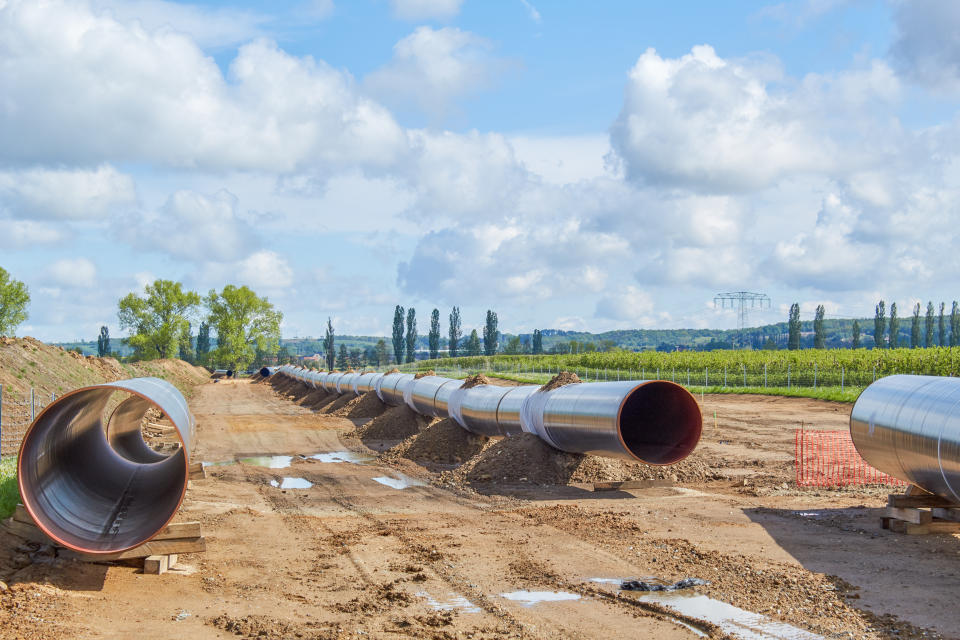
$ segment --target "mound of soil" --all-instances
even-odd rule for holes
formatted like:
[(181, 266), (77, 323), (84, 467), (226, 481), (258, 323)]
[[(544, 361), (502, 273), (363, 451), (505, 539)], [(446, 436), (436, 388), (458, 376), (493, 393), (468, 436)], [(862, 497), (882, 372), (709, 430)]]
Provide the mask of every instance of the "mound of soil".
[(562, 452), (554, 449), (532, 434), (525, 433), (505, 438), (488, 447), (467, 464), (466, 478), (469, 483), (486, 483), (493, 482), (514, 483), (525, 482), (547, 485), (580, 482), (620, 481), (642, 479), (659, 479), (680, 482), (703, 482), (716, 476), (704, 461), (693, 456), (675, 465), (660, 467), (609, 458)]
[(453, 419), (447, 418), (433, 423), (399, 446), (397, 452), (400, 456), (417, 461), (429, 461), (447, 464), (459, 464), (480, 453), (490, 443), (490, 438), (473, 434), (459, 426)]
[(478, 386), (491, 384), (491, 380), (481, 373), (465, 379), (461, 388), (464, 389), (469, 389)]
[(369, 418), (374, 418), (382, 414), (386, 409), (386, 405), (384, 405), (374, 391), (370, 391), (357, 398), (355, 398), (336, 411), (335, 415), (344, 417), (360, 419)]
[(384, 375), (387, 375), (397, 373), (401, 373), (399, 369), (395, 367), (385, 372)]
[(354, 403), (354, 405), (360, 401), (359, 397), (352, 393), (346, 393), (339, 396), (331, 403), (324, 407), (323, 413), (332, 414), (338, 413), (342, 409)]
[(550, 391), (557, 388), (571, 384), (583, 383), (582, 381), (577, 375), (577, 374), (565, 371), (561, 371), (546, 384), (541, 387), (540, 391)]
[(415, 374), (414, 379), (418, 379), (429, 376), (434, 376), (436, 375), (434, 371), (432, 370), (429, 370)]
[(355, 431), (355, 435), (362, 440), (401, 440), (416, 434), (429, 423), (430, 419), (416, 413), (404, 404), (388, 409), (368, 423), (360, 427)]

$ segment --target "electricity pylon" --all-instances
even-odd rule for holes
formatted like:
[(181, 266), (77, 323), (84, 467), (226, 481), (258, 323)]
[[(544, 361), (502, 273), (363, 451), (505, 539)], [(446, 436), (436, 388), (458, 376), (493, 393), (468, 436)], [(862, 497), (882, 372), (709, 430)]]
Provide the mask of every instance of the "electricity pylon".
[(745, 348), (743, 331), (748, 324), (748, 308), (758, 308), (762, 310), (765, 304), (767, 309), (771, 309), (771, 300), (767, 294), (742, 291), (737, 292), (726, 292), (717, 294), (714, 298), (714, 305), (720, 302), (721, 308), (725, 308), (727, 301), (731, 302), (731, 309), (736, 305), (738, 310), (738, 347), (741, 349)]

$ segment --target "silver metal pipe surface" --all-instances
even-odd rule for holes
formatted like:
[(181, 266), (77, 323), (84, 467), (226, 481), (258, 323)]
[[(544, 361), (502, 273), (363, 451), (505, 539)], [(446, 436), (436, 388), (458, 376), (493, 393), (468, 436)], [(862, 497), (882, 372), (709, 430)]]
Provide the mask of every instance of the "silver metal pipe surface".
[(461, 426), (475, 434), (489, 436), (500, 436), (504, 434), (501, 430), (497, 421), (497, 409), (502, 398), (512, 388), (492, 385), (479, 385), (468, 389), (459, 389), (452, 394), (451, 402), (456, 408), (450, 413)]
[(450, 416), (448, 407), (450, 398), (454, 392), (462, 386), (464, 382), (461, 380), (448, 379), (445, 383), (440, 386), (435, 396), (434, 405), (435, 415), (440, 418), (446, 418)]
[(343, 374), (337, 382), (337, 391), (339, 394), (354, 393), (353, 381), (359, 374), (351, 372)]
[(337, 393), (337, 382), (343, 374), (339, 372), (331, 372), (323, 379), (323, 389), (329, 393)]
[(499, 430), (503, 435), (510, 436), (519, 434), (523, 432), (521, 416), (523, 404), (529, 396), (539, 391), (540, 386), (531, 385), (527, 386), (512, 387), (503, 395), (497, 408), (497, 422)]
[(375, 380), (383, 374), (371, 372), (358, 375), (353, 381), (353, 386), (354, 392), (358, 395), (362, 395), (374, 389)]
[(396, 406), (404, 404), (404, 399), (403, 395), (408, 383), (414, 379), (414, 374), (393, 373), (384, 376), (378, 388), (378, 395), (383, 402), (392, 406)]
[(876, 380), (860, 394), (850, 414), (850, 435), (855, 447), (867, 463), (886, 474), (914, 484), (929, 492), (960, 502), (960, 379), (951, 377), (893, 375)]
[(437, 376), (427, 376), (408, 382), (404, 392), (404, 401), (411, 409), (420, 414), (435, 417), (446, 417), (446, 412), (438, 413), (435, 401), (439, 389), (453, 381), (449, 379)]
[[(47, 406), (29, 427), (21, 445), (18, 460), (18, 482), (23, 504), (38, 526), (57, 543), (83, 553), (102, 554), (127, 550), (144, 543), (164, 528), (178, 511), (187, 487), (189, 456), (196, 426), (183, 397), (175, 387), (158, 378), (139, 378), (85, 387), (69, 392)], [(132, 435), (137, 413), (152, 407), (159, 409), (173, 423), (181, 445), (173, 454), (148, 461)], [(120, 402), (104, 429), (104, 412), (112, 395), (119, 391), (131, 397)]]

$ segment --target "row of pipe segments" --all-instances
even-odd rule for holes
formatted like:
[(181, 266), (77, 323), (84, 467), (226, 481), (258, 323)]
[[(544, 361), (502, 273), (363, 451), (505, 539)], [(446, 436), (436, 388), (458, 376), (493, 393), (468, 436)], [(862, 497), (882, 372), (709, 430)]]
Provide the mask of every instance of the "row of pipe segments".
[(686, 458), (698, 444), (702, 429), (702, 413), (694, 397), (681, 386), (669, 381), (628, 381), (571, 384), (543, 392), (539, 385), (521, 386), (479, 385), (464, 389), (464, 381), (429, 375), (421, 377), (406, 373), (319, 372), (290, 365), (268, 370), (268, 375), (279, 374), (328, 393), (362, 395), (372, 391), (388, 406), (406, 405), (418, 414), (435, 418), (451, 418), (470, 433), (493, 437), (532, 433), (557, 450), (631, 460), (657, 465), (673, 464)]

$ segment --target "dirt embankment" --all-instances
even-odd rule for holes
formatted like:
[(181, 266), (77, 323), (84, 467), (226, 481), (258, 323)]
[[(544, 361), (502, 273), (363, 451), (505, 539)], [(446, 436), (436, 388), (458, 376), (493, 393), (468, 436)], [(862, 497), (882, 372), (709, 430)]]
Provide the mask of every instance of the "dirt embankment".
[(159, 377), (173, 384), (189, 397), (193, 387), (206, 381), (209, 375), (205, 369), (191, 365), (181, 360), (169, 359), (123, 364), (112, 358), (85, 356), (46, 344), (30, 337), (20, 338), (0, 338), (0, 382), (6, 391), (22, 394), (34, 388), (35, 392), (47, 396), (54, 394), (60, 395), (80, 387), (135, 377)]

